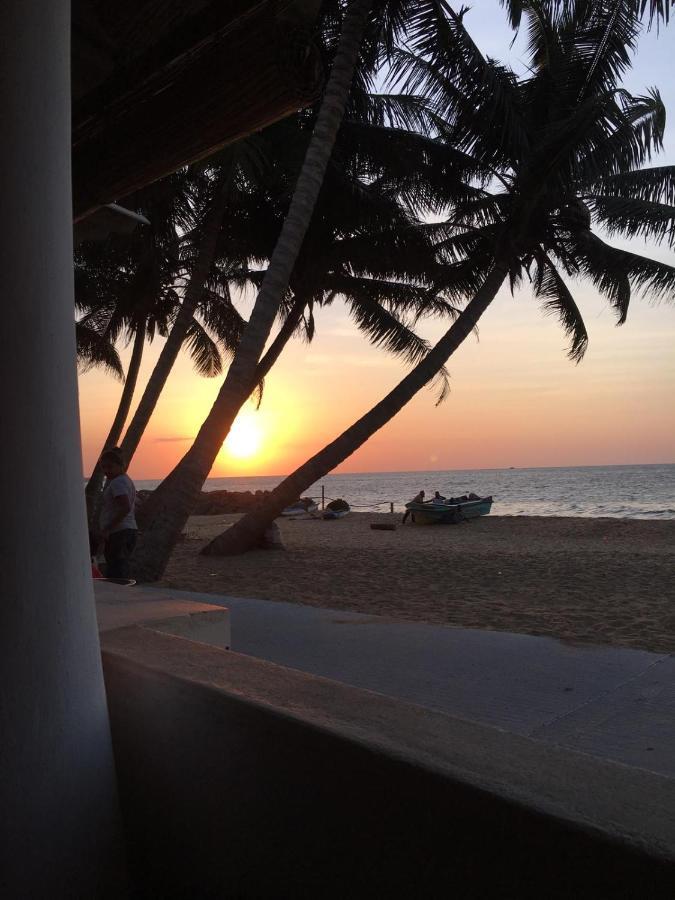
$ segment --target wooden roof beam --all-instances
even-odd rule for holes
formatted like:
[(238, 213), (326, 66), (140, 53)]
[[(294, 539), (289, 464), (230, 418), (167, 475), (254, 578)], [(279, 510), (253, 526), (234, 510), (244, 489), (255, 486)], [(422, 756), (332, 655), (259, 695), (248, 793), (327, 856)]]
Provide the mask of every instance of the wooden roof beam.
[(73, 147), (73, 191), (74, 221), (79, 221), (101, 206), (118, 199), (188, 163), (209, 156), (222, 147), (313, 102), (320, 94), (322, 75), (319, 53), (306, 26), (280, 22), (266, 3), (253, 7), (249, 12), (212, 33), (191, 48), (129, 88), (128, 82), (117, 96), (107, 84), (105, 103), (96, 105), (87, 97), (88, 115), (74, 110)]

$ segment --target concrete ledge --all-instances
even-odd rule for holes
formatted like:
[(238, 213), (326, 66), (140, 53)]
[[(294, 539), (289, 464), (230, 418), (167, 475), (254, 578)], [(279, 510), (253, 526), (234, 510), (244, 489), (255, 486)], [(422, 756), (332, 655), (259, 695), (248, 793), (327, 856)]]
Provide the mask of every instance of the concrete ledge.
[(147, 897), (411, 896), (496, 897), (672, 897), (675, 883), (675, 783), (665, 777), (584, 756), (255, 659), (136, 627), (103, 634), (104, 666), (122, 797), (137, 873)]
[(142, 625), (152, 630), (182, 636), (194, 641), (206, 643), (228, 650), (231, 643), (230, 613), (227, 608), (202, 602), (196, 602), (172, 596), (170, 592), (149, 592), (143, 588), (122, 586), (111, 583), (94, 580), (97, 618), (100, 633), (134, 625)]

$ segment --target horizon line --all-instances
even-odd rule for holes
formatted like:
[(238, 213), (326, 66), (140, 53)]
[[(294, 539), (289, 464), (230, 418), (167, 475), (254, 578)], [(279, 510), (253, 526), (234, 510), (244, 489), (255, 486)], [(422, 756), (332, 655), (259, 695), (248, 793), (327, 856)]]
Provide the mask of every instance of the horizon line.
[[(468, 472), (526, 470), (546, 470), (592, 468), (615, 468), (661, 466), (670, 466), (675, 465), (675, 461), (661, 461), (649, 463), (618, 463), (551, 466), (508, 466), (494, 467), (423, 469), (367, 470), (351, 472), (333, 472), (321, 477), (337, 477), (351, 475), (389, 474), (417, 474), (455, 472)], [(206, 480), (227, 479), (285, 478), (292, 473), (275, 473), (266, 475), (250, 474), (208, 476)], [(154, 477), (150, 476), (135, 476), (136, 481), (163, 481), (169, 473), (167, 475)], [(87, 480), (87, 476), (83, 477)]]

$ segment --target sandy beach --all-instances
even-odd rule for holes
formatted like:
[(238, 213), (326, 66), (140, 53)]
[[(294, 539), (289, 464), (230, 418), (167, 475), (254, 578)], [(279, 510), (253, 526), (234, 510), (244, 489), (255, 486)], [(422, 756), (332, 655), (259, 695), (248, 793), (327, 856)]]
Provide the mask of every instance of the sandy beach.
[(377, 615), (393, 619), (553, 636), (571, 642), (612, 644), (675, 653), (675, 520), (648, 520), (490, 516), (457, 526), (398, 526), (396, 531), (371, 530), (370, 523), (400, 521), (399, 515), (354, 513), (341, 520), (279, 520), (286, 551), (255, 551), (239, 557), (217, 558), (198, 555), (204, 542), (238, 519), (238, 515), (192, 517), (167, 569), (163, 585), (189, 590), (292, 602)]

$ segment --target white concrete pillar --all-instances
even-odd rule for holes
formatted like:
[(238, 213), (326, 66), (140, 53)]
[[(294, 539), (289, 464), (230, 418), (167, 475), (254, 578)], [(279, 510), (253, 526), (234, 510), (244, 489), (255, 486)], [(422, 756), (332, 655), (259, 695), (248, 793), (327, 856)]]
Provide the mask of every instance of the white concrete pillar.
[(119, 896), (119, 848), (113, 764), (88, 556), (77, 402), (74, 330), (70, 153), (70, 12), (68, 0), (2, 0), (0, 7), (0, 306), (0, 735), (0, 894), (8, 898)]

